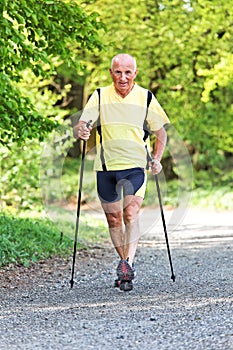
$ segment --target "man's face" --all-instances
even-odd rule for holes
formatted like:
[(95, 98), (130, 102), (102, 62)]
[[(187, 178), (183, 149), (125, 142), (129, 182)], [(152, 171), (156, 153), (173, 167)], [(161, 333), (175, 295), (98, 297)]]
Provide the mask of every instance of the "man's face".
[(128, 58), (122, 58), (115, 61), (114, 61), (112, 69), (110, 69), (110, 74), (113, 80), (116, 91), (123, 97), (125, 97), (131, 90), (134, 84), (134, 80), (137, 74), (137, 69), (135, 69), (134, 62), (132, 59)]

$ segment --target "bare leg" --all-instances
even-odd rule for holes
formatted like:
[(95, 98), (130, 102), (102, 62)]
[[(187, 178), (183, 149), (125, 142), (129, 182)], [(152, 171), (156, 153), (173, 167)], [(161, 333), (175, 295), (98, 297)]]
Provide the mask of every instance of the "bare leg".
[(123, 226), (122, 217), (122, 212), (121, 203), (119, 200), (118, 202), (110, 203), (101, 203), (103, 209), (105, 213), (109, 228), (109, 232), (111, 237), (112, 242), (118, 254), (121, 259), (125, 259), (124, 238)]
[[(111, 239), (116, 250), (118, 254), (121, 259), (128, 259), (129, 263), (132, 265), (136, 252), (140, 236), (139, 227), (139, 220), (138, 216), (143, 200), (142, 198), (134, 195), (130, 195), (125, 197), (124, 202), (124, 206), (123, 210), (122, 210), (120, 201), (112, 203), (101, 203), (106, 216), (109, 228)], [(125, 225), (125, 231), (124, 233), (122, 218)]]
[(136, 196), (131, 195), (125, 197), (124, 204), (123, 218), (125, 226), (125, 232), (124, 251), (124, 255), (126, 260), (128, 258), (129, 263), (132, 265), (136, 252), (140, 236), (139, 223), (139, 216), (138, 218), (139, 213), (143, 200), (143, 198)]

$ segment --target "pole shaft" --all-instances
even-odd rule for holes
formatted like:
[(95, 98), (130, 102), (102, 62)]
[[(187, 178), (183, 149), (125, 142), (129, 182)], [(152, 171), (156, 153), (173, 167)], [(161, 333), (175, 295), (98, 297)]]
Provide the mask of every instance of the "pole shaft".
[(167, 231), (165, 219), (162, 202), (161, 194), (159, 184), (158, 177), (159, 176), (155, 175), (155, 179), (156, 185), (159, 201), (160, 210), (161, 214), (164, 231), (166, 243), (169, 260), (172, 276), (171, 274), (171, 280), (172, 278), (173, 282), (175, 281), (175, 277), (173, 269), (172, 261), (171, 256), (169, 244)]
[[(81, 204), (81, 196), (83, 179), (84, 167), (85, 156), (86, 150), (86, 140), (83, 140), (83, 144), (82, 157), (80, 173), (79, 187), (78, 196), (77, 211), (76, 220), (75, 235), (74, 242), (73, 257), (72, 270), (70, 283), (72, 289), (74, 282), (74, 278), (75, 262), (77, 247), (77, 241), (79, 225), (80, 212)], [(89, 128), (91, 124), (92, 120), (89, 120), (86, 124), (86, 128)]]
[(77, 247), (77, 243), (79, 224), (80, 212), (81, 204), (81, 200), (82, 186), (83, 180), (84, 164), (86, 148), (86, 142), (84, 139), (83, 144), (83, 146), (82, 157), (80, 173), (79, 186), (78, 196), (77, 209), (76, 221), (75, 234), (74, 240), (73, 257), (72, 270), (70, 283), (72, 289), (74, 282), (74, 277), (75, 263)]

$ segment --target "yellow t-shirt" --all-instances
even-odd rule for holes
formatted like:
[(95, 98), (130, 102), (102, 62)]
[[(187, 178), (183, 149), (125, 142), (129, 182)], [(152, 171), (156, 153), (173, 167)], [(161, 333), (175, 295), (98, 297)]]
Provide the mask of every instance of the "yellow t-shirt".
[[(113, 84), (109, 86), (101, 88), (100, 97), (100, 118), (102, 137), (102, 147), (99, 136), (97, 132), (96, 150), (97, 152), (94, 164), (94, 169), (98, 171), (103, 170), (101, 155), (101, 146), (103, 152), (104, 162), (107, 170), (123, 170), (138, 167), (145, 168), (147, 161), (145, 143), (143, 140), (144, 134), (143, 125), (146, 117), (147, 101), (147, 90), (135, 84), (130, 93), (124, 98), (117, 94)], [(170, 121), (153, 94), (152, 99), (150, 103), (146, 120), (149, 126), (150, 130), (154, 131), (158, 130)], [(87, 122), (92, 119), (92, 125), (96, 122), (99, 116), (99, 98), (98, 93), (96, 90), (90, 98), (85, 107), (80, 119)]]

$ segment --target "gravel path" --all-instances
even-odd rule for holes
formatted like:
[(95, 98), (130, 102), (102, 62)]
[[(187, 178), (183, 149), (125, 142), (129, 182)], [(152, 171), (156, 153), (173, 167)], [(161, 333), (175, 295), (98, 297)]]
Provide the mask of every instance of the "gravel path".
[[(76, 263), (76, 279), (72, 291), (69, 287), (72, 260), (53, 259), (35, 264), (29, 269), (22, 267), (9, 267), (0, 271), (0, 304), (0, 350), (54, 349), (59, 350), (82, 349), (105, 350), (117, 348), (122, 349), (163, 350), (233, 350), (233, 263), (232, 253), (233, 245), (232, 212), (217, 213), (190, 211), (179, 225), (169, 233), (169, 239), (176, 281), (172, 281), (164, 238), (157, 222), (152, 222), (154, 210), (146, 210), (141, 217), (143, 228), (147, 227), (147, 232), (143, 234), (136, 258), (137, 277), (132, 292), (124, 293), (113, 287), (116, 267), (118, 260), (111, 246), (101, 247), (93, 247), (89, 253), (78, 252)], [(171, 230), (170, 220), (171, 212), (167, 212), (168, 226)]]

